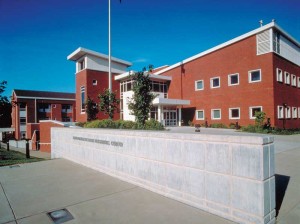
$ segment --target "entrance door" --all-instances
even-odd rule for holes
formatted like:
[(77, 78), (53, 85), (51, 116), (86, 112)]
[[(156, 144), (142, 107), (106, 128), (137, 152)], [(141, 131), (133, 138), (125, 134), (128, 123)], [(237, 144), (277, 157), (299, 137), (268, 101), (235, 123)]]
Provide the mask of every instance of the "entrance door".
[(177, 111), (175, 110), (164, 110), (164, 116), (165, 126), (177, 126)]

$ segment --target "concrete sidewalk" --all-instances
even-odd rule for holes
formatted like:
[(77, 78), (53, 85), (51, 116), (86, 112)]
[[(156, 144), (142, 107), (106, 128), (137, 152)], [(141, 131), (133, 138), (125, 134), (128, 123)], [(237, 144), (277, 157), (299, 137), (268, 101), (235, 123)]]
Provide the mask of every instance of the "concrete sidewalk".
[(212, 223), (216, 224), (227, 223), (233, 223), (229, 221), (208, 213), (133, 185), (82, 166), (63, 159), (58, 159), (28, 164), (23, 164), (18, 167), (11, 168), (5, 167), (0, 168), (0, 223), (53, 223), (46, 213), (59, 209), (66, 208), (72, 215), (75, 218), (67, 223), (165, 223)]

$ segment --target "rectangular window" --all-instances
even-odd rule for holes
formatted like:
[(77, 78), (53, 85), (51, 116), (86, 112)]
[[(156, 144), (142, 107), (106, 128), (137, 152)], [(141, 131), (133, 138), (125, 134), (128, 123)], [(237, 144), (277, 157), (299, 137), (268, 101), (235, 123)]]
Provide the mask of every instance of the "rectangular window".
[(20, 117), (20, 125), (26, 125), (26, 117)]
[(283, 119), (284, 117), (284, 107), (282, 106), (278, 106), (278, 113), (277, 111), (278, 115), (277, 113), (278, 119)]
[(284, 72), (284, 80), (285, 84), (290, 84), (290, 73), (286, 72)]
[(211, 78), (210, 81), (210, 87), (213, 88), (219, 88), (220, 86), (220, 77), (213, 77), (215, 78)]
[(298, 107), (298, 117), (300, 120), (300, 107)]
[(262, 110), (262, 106), (253, 106), (255, 107), (250, 107), (249, 109), (250, 119), (255, 119), (256, 117), (255, 116), (256, 112), (261, 112)]
[(276, 72), (277, 76), (277, 81), (279, 82), (283, 82), (283, 73), (281, 69), (277, 68)]
[(214, 120), (220, 120), (221, 118), (221, 109), (212, 109), (211, 112), (211, 119)]
[(297, 118), (297, 107), (292, 107), (292, 118)]
[(79, 71), (85, 69), (85, 59), (82, 60), (78, 62), (79, 67)]
[(228, 75), (228, 85), (230, 86), (235, 85), (239, 85), (239, 75), (237, 72), (236, 74), (232, 74)]
[(297, 80), (296, 76), (292, 74), (291, 77), (291, 85), (296, 87), (297, 85)]
[(300, 88), (300, 77), (297, 77), (297, 81), (298, 79), (297, 83), (297, 87)]
[(196, 120), (204, 120), (205, 116), (204, 114), (204, 110), (197, 110), (196, 113)]
[(229, 119), (240, 119), (240, 108), (229, 108)]
[(20, 111), (26, 111), (26, 104), (24, 103), (20, 103)]
[(93, 80), (92, 82), (93, 86), (96, 86), (97, 84), (97, 80)]
[(261, 80), (261, 70), (259, 69), (257, 70), (253, 70), (248, 72), (249, 78), (248, 76), (249, 80), (249, 83), (258, 82), (262, 81)]
[(196, 92), (198, 90), (203, 90), (204, 88), (204, 81), (202, 80), (198, 80), (196, 81), (195, 82), (195, 88)]
[(83, 86), (81, 86), (81, 112), (85, 112), (85, 87)]
[(62, 113), (71, 113), (72, 111), (72, 105), (67, 104), (63, 104), (62, 107)]
[(286, 118), (291, 118), (291, 107), (289, 106), (288, 105), (285, 109), (286, 114)]
[(45, 113), (49, 113), (51, 109), (51, 105), (50, 104), (46, 104), (42, 103), (43, 104), (38, 104), (38, 112)]

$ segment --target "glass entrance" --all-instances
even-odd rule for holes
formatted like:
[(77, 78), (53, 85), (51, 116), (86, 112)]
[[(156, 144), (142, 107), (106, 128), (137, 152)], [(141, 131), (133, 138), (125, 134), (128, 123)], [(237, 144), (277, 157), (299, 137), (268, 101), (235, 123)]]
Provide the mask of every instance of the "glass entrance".
[(164, 122), (165, 126), (177, 126), (177, 111), (175, 110), (164, 110)]

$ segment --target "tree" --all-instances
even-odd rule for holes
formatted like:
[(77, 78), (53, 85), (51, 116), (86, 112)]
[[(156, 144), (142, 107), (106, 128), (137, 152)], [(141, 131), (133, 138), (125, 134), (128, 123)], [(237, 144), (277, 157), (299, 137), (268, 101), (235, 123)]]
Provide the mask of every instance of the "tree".
[[(143, 71), (134, 73), (132, 76), (133, 82), (133, 91), (134, 93), (132, 99), (129, 99), (129, 102), (128, 107), (131, 111), (134, 116), (139, 127), (143, 128), (145, 125), (146, 120), (149, 118), (149, 114), (152, 106), (152, 102), (156, 96), (156, 95), (151, 92), (152, 88), (151, 81), (149, 77), (149, 72), (146, 71), (146, 68), (144, 68)], [(148, 67), (150, 72), (151, 72), (153, 67), (154, 66), (150, 65)]]
[(87, 116), (87, 120), (90, 121), (95, 120), (97, 116), (97, 114), (99, 111), (99, 110), (97, 106), (96, 102), (94, 102), (88, 95), (88, 98), (85, 103), (86, 110)]
[(261, 128), (261, 126), (262, 128), (266, 117), (266, 113), (261, 111), (256, 111), (255, 114), (255, 124), (256, 126)]
[(115, 111), (116, 111), (120, 102), (120, 100), (116, 98), (116, 92), (112, 92), (108, 89), (104, 89), (103, 93), (101, 93), (98, 95), (99, 101), (100, 99), (99, 110), (104, 112), (104, 114), (108, 115), (110, 119), (113, 119)]
[(10, 127), (11, 125), (11, 112), (12, 108), (11, 104), (8, 99), (7, 96), (5, 96), (1, 95), (5, 92), (6, 84), (7, 86), (7, 81), (1, 81), (0, 84), (0, 127)]

